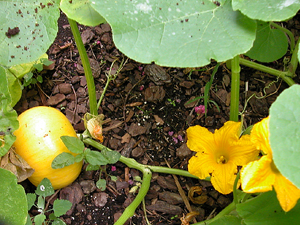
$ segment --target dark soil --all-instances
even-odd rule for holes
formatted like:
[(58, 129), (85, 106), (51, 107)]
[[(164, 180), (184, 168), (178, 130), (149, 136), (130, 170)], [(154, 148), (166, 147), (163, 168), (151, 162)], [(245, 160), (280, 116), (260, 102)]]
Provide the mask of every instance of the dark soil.
[[(192, 68), (188, 69), (159, 67), (155, 65), (144, 65), (128, 59), (127, 63), (115, 80), (110, 83), (104, 99), (99, 110), (109, 121), (104, 127), (104, 145), (119, 152), (126, 157), (131, 157), (144, 164), (162, 166), (169, 166), (173, 168), (187, 169), (188, 161), (192, 153), (186, 146), (186, 138), (185, 131), (190, 126), (198, 124), (213, 130), (221, 127), (229, 118), (230, 88), (230, 73), (225, 64), (221, 64), (215, 77), (210, 93), (210, 100), (215, 101), (219, 109), (213, 104), (209, 105), (207, 117), (203, 115), (198, 116), (194, 111), (194, 107), (203, 104), (203, 100), (187, 103), (192, 99), (203, 94), (205, 85), (209, 80), (216, 63), (212, 63), (204, 68)], [(57, 108), (65, 114), (78, 132), (84, 132), (83, 115), (89, 111), (88, 102), (87, 86), (80, 60), (66, 17), (62, 14), (59, 20), (59, 32), (55, 41), (48, 51), (49, 58), (55, 62), (52, 67), (45, 69), (42, 74), (44, 82), (25, 89), (21, 100), (16, 107), (19, 114), (29, 108), (40, 105), (49, 105)], [(62, 198), (69, 199), (73, 204), (72, 210), (61, 218), (68, 224), (96, 224), (100, 225), (113, 224), (134, 198), (134, 194), (128, 191), (138, 183), (132, 178), (141, 174), (137, 171), (129, 168), (120, 162), (106, 167), (107, 175), (98, 171), (88, 172), (83, 169), (77, 180), (70, 186), (58, 191), (50, 200), (50, 206), (55, 198)], [(146, 213), (140, 205), (135, 214), (127, 224), (146, 224), (145, 213), (151, 224), (181, 224), (181, 219), (189, 212), (180, 195), (173, 176), (164, 174), (154, 174), (149, 192), (145, 199)], [(251, 125), (267, 116), (269, 107), (283, 89), (288, 87), (285, 83), (270, 75), (247, 68), (242, 67), (241, 76), (240, 109), (244, 111), (244, 127)], [(118, 59), (113, 66), (113, 73), (120, 65), (121, 60), (126, 58), (113, 44), (110, 27), (105, 24), (97, 27), (80, 27), (93, 71), (98, 100), (107, 79), (106, 75), (114, 60)], [(224, 196), (215, 191), (209, 182), (183, 177), (177, 177), (187, 197), (188, 190), (195, 186), (200, 186), (209, 198), (204, 204), (194, 204), (190, 202), (192, 209), (198, 211), (197, 221), (201, 221), (215, 215), (233, 200), (231, 195)], [(299, 33), (297, 16), (294, 20), (284, 24), (298, 37)], [(107, 186), (105, 191), (98, 190), (95, 184), (100, 177), (107, 179)], [(268, 64), (274, 68), (283, 69), (282, 60)], [(32, 192), (36, 189), (27, 181), (22, 183), (28, 192)], [(265, 98), (251, 98), (246, 105), (247, 99), (254, 93)], [(116, 176), (118, 181), (112, 181), (110, 176)], [(35, 215), (38, 211), (31, 210), (30, 214)]]

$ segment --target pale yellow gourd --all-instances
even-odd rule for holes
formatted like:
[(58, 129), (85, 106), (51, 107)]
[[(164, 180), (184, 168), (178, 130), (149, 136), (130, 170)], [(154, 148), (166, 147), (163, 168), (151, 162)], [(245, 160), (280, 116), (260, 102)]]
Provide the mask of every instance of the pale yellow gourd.
[(70, 152), (66, 147), (60, 138), (62, 136), (70, 136), (77, 137), (76, 132), (69, 121), (64, 114), (54, 108), (43, 106), (38, 106), (25, 111), (18, 116), (19, 128), (14, 133), (16, 140), (13, 146), (15, 147), (16, 151), (35, 171), (29, 179), (31, 183), (37, 186), (44, 178), (48, 178), (51, 182), (54, 189), (59, 189), (67, 186), (73, 182), (80, 174), (82, 166), (82, 161), (60, 169), (52, 169), (51, 164), (54, 158), (62, 152), (69, 152), (75, 156), (76, 154)]

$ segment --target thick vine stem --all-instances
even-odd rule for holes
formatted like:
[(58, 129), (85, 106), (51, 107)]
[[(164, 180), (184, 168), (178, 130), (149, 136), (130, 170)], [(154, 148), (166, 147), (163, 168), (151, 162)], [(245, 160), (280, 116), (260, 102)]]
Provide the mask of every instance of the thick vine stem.
[(263, 65), (257, 63), (241, 58), (239, 60), (240, 65), (243, 65), (254, 69), (259, 70), (266, 73), (279, 77), (282, 79), (290, 86), (296, 83), (294, 81), (291, 77), (287, 76), (287, 72), (280, 71)]
[(230, 113), (230, 120), (233, 121), (238, 122), (239, 108), (239, 101), (240, 83), (240, 71), (239, 60), (239, 56), (235, 56), (231, 61), (231, 94)]
[(86, 50), (82, 41), (80, 33), (78, 29), (76, 21), (72, 20), (73, 19), (68, 18), (69, 23), (75, 40), (82, 63), (84, 70), (87, 83), (89, 99), (90, 113), (96, 116), (98, 115), (98, 111), (96, 98), (96, 94), (94, 80), (93, 76)]
[(148, 191), (150, 186), (150, 182), (152, 177), (152, 173), (150, 169), (146, 167), (143, 167), (145, 168), (141, 171), (143, 174), (143, 180), (138, 194), (135, 198), (133, 202), (127, 207), (126, 208), (119, 219), (116, 221), (114, 225), (123, 225), (128, 219), (134, 215), (136, 209), (140, 204), (142, 202)]

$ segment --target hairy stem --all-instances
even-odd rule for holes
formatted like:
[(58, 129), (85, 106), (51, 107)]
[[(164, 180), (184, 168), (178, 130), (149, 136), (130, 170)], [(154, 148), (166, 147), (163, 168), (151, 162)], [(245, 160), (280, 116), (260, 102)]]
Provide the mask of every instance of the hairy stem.
[(93, 76), (86, 50), (82, 41), (81, 37), (76, 21), (72, 20), (73, 19), (68, 18), (69, 23), (77, 46), (82, 63), (84, 70), (87, 83), (89, 99), (90, 112), (91, 114), (96, 116), (98, 115), (98, 111), (96, 98), (96, 94), (94, 80)]
[(135, 198), (133, 202), (127, 207), (126, 208), (119, 219), (113, 224), (116, 225), (123, 225), (128, 219), (134, 215), (136, 209), (140, 204), (142, 202), (148, 191), (150, 186), (151, 176), (152, 178), (152, 173), (150, 169), (146, 167), (143, 167), (145, 168), (141, 171), (143, 174), (143, 180), (138, 194)]
[(282, 79), (290, 86), (294, 84), (296, 84), (295, 83), (291, 77), (287, 76), (287, 73), (282, 71), (277, 70), (263, 65), (251, 61), (241, 58), (240, 59), (240, 64), (254, 69), (259, 70), (266, 73), (279, 77)]
[(238, 122), (239, 108), (239, 100), (240, 82), (240, 71), (239, 60), (239, 56), (235, 56), (231, 61), (231, 93), (230, 112), (230, 120)]

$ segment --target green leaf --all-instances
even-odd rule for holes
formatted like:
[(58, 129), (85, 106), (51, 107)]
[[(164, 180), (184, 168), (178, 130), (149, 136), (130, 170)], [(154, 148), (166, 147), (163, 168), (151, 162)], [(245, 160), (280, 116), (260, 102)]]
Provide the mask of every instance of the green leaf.
[(114, 164), (119, 161), (119, 160), (121, 156), (122, 155), (118, 152), (114, 151), (110, 151), (105, 148), (101, 151), (101, 152), (106, 159), (107, 159), (109, 165), (110, 164)]
[(253, 59), (254, 59), (258, 60), (262, 62), (271, 62), (277, 60), (285, 55), (287, 51), (288, 45), (288, 41), (285, 33), (282, 31), (278, 29), (271, 29), (269, 23), (266, 23), (261, 21), (257, 21), (258, 26), (256, 40), (255, 39), (254, 46), (245, 54)]
[(43, 81), (43, 79), (41, 75), (38, 75), (37, 78), (36, 78), (39, 83), (42, 83)]
[(83, 152), (85, 148), (84, 144), (81, 140), (76, 137), (66, 136), (62, 136), (61, 139), (66, 146), (71, 152), (76, 153), (78, 154), (83, 153)]
[(65, 225), (66, 223), (60, 219), (58, 218), (56, 218), (52, 223), (52, 225)]
[(84, 153), (82, 153), (75, 156), (75, 161), (76, 163), (81, 162), (84, 158)]
[(41, 63), (37, 63), (32, 66), (37, 70), (40, 71), (44, 70), (43, 69), (43, 64)]
[(107, 158), (105, 157), (104, 156), (101, 152), (95, 151), (86, 151), (85, 158), (87, 162), (95, 166), (98, 165), (107, 165), (109, 162)]
[(13, 134), (14, 131), (18, 128), (19, 124), (17, 119), (17, 115), (16, 111), (12, 109), (11, 102), (11, 97), (8, 88), (8, 83), (6, 78), (4, 69), (0, 66), (0, 157), (1, 157), (6, 154), (16, 139), (16, 138)]
[(71, 154), (66, 152), (62, 152), (62, 153), (56, 156), (53, 160), (51, 164), (51, 167), (54, 169), (58, 169), (71, 165), (75, 163), (75, 157)]
[(28, 73), (24, 75), (24, 86), (28, 86), (29, 85), (31, 80), (33, 76), (33, 73), (32, 72), (28, 72)]
[(49, 60), (48, 61), (48, 57), (46, 58), (41, 58), (40, 60), (43, 65), (48, 66), (49, 66), (54, 63), (53, 61)]
[(300, 1), (298, 0), (261, 0), (257, 1), (245, 0), (232, 0), (233, 11), (234, 10), (239, 10), (244, 14), (250, 18), (265, 21), (283, 21), (288, 19), (292, 17), (297, 13), (300, 8)]
[(298, 57), (298, 62), (300, 62), (300, 48), (298, 47), (297, 57), (298, 55), (297, 59)]
[(99, 191), (105, 191), (106, 187), (106, 180), (104, 179), (99, 179), (96, 183), (97, 188), (101, 190)]
[(241, 218), (235, 217), (237, 216), (230, 215), (226, 215), (222, 217), (221, 217), (218, 219), (208, 224), (211, 225), (218, 225), (222, 224), (227, 225), (239, 225), (243, 224), (241, 222)]
[(57, 217), (64, 215), (70, 208), (71, 210), (72, 203), (70, 201), (61, 199), (60, 201), (60, 199), (56, 199), (53, 204), (54, 215)]
[(270, 119), (269, 123), (270, 137), (270, 142), (273, 154), (273, 159), (275, 164), (279, 170), (282, 174), (299, 188), (300, 188), (300, 166), (299, 162), (300, 156), (300, 116), (300, 85), (294, 85), (284, 90), (277, 98), (275, 102), (271, 105), (270, 110)]
[(17, 179), (15, 175), (9, 171), (4, 169), (0, 168), (0, 175), (1, 179), (0, 186), (0, 218), (5, 220), (5, 224), (16, 225), (25, 224), (27, 220), (27, 210), (28, 212), (26, 194), (24, 188), (20, 185), (17, 184)]
[(53, 214), (55, 213), (51, 213), (48, 217), (50, 220), (54, 220), (58, 218)]
[(9, 69), (5, 70), (5, 71), (8, 83), (8, 86), (11, 97), (11, 105), (12, 107), (15, 106), (20, 99), (22, 95), (22, 85), (19, 79), (17, 79), (15, 75), (11, 73)]
[[(0, 11), (0, 28), (3, 32), (0, 32), (0, 65), (7, 66), (7, 67), (23, 63), (31, 62), (39, 58), (42, 54), (46, 52), (49, 47), (53, 42), (57, 34), (58, 28), (57, 21), (60, 15), (59, 8), (59, 0), (47, 1), (49, 0), (41, 0), (37, 1), (33, 0), (7, 0), (5, 1), (0, 1), (0, 8), (5, 9)], [(9, 28), (14, 31), (13, 32), (9, 31)], [(13, 35), (9, 35), (10, 32)]]
[(48, 178), (44, 178), (40, 183), (37, 188), (35, 192), (37, 195), (45, 197), (49, 196), (53, 194), (54, 194), (54, 190), (50, 181)]
[(92, 7), (103, 16), (112, 28), (114, 42), (117, 48), (130, 58), (143, 63), (149, 63), (154, 62), (160, 65), (178, 67), (199, 67), (209, 64), (212, 58), (219, 62), (225, 61), (232, 58), (237, 55), (247, 52), (251, 48), (255, 38), (256, 22), (250, 19), (237, 11), (233, 11), (230, 0), (225, 1), (221, 6), (217, 6), (211, 0), (193, 1), (154, 0), (150, 1), (139, 0), (133, 1), (119, 1), (103, 0), (93, 2)]
[(293, 224), (297, 224), (300, 220), (300, 204), (298, 203), (292, 210), (288, 212), (284, 212), (278, 202), (275, 191), (271, 191), (262, 194), (252, 199), (240, 204), (237, 204), (236, 207), (238, 213), (243, 219), (244, 224), (249, 225), (272, 225)]
[(259, 21), (257, 21), (257, 25), (256, 38), (253, 46), (250, 50), (250, 51), (245, 54), (246, 55), (253, 59), (255, 59), (261, 62), (271, 62), (279, 59), (285, 55), (287, 51), (288, 47), (288, 41), (286, 36), (284, 32), (278, 29), (271, 29), (270, 24), (265, 22)]
[(25, 225), (32, 225), (32, 223), (30, 215), (28, 213), (27, 218), (27, 220)]
[(116, 176), (114, 176), (110, 175), (111, 180), (115, 182), (117, 181), (118, 177)]
[(86, 171), (95, 171), (100, 169), (100, 165), (94, 165), (88, 164), (86, 168)]
[(27, 193), (26, 198), (27, 196), (27, 205), (29, 211), (34, 204), (36, 199), (36, 194), (32, 193)]
[(41, 195), (39, 196), (38, 197), (37, 206), (38, 210), (44, 212), (45, 208), (45, 200), (43, 196)]
[(96, 11), (91, 7), (91, 1), (87, 0), (71, 0), (73, 1), (67, 0), (62, 0), (60, 4), (60, 7), (63, 12), (71, 19), (77, 21), (77, 22), (86, 26), (96, 26), (107, 21)]
[(43, 214), (39, 214), (35, 216), (34, 219), (35, 225), (43, 225), (43, 223), (46, 219), (46, 216)]

